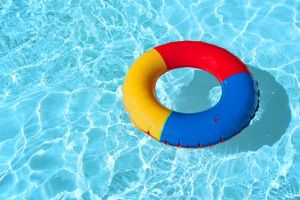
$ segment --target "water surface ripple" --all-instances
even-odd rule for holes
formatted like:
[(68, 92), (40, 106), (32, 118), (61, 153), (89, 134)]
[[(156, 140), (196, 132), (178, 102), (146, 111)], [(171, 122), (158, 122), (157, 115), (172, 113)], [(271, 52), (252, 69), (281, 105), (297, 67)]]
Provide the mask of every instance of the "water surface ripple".
[[(154, 199), (289, 199), (300, 199), (300, 130), (299, 126), (300, 106), (300, 2), (295, 0), (266, 1), (256, 0), (241, 1), (223, 0), (217, 1), (197, 0), (156, 1), (142, 0), (18, 0), (0, 0), (0, 199)], [(136, 129), (130, 122), (122, 104), (121, 86), (127, 71), (131, 64), (145, 51), (157, 45), (175, 40), (200, 40), (216, 44), (229, 50), (241, 58), (245, 63), (269, 74), (281, 87), (287, 95), (286, 106), (291, 112), (289, 123), (282, 119), (287, 127), (273, 143), (260, 146), (254, 150), (246, 150), (221, 154), (210, 148), (200, 150), (180, 149), (169, 147), (155, 141)], [(192, 81), (194, 72), (190, 71), (184, 74), (169, 73), (163, 79), (170, 82), (166, 87), (162, 80), (158, 82), (157, 89), (163, 103), (175, 109), (177, 104), (170, 100), (173, 95), (183, 94), (184, 80)], [(260, 126), (259, 132), (263, 135), (267, 133), (268, 129)], [(281, 120), (279, 115), (273, 125), (280, 125)], [(260, 139), (258, 133), (258, 137), (248, 142), (254, 143)], [(260, 117), (266, 109), (262, 104)], [(259, 122), (259, 116), (249, 128)], [(267, 99), (271, 94), (261, 96)]]

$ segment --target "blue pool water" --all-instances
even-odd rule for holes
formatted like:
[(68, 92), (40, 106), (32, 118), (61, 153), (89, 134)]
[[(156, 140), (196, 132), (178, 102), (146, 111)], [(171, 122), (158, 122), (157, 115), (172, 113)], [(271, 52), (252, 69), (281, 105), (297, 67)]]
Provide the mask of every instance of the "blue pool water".
[[(158, 199), (291, 199), (300, 199), (300, 91), (300, 2), (295, 0), (267, 1), (256, 0), (240, 1), (227, 0), (213, 1), (176, 0), (139, 1), (131, 0), (0, 0), (0, 199)], [(238, 56), (249, 66), (259, 83), (261, 94), (261, 103), (257, 115), (248, 128), (235, 138), (213, 148), (199, 149), (176, 149), (157, 142), (138, 130), (131, 124), (122, 104), (121, 86), (129, 67), (143, 52), (156, 46), (173, 40), (200, 40), (216, 44), (229, 50)], [(217, 101), (220, 91), (211, 78), (192, 70), (165, 74), (157, 83), (157, 93), (162, 103), (173, 109), (188, 109), (199, 104), (187, 98), (191, 95), (197, 99), (197, 94), (190, 91), (197, 87), (199, 92), (206, 91), (208, 98), (199, 97), (204, 107)]]

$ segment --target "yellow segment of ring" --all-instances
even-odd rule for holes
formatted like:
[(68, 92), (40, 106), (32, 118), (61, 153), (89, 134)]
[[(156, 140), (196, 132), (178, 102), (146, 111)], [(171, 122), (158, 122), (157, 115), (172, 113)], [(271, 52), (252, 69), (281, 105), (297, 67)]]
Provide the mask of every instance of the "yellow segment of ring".
[(132, 122), (135, 126), (143, 131), (148, 133), (157, 140), (160, 140), (161, 133), (165, 123), (167, 119), (171, 113), (171, 111), (160, 104), (157, 99), (155, 93), (155, 84), (160, 75), (161, 75), (167, 71), (167, 67), (163, 59), (159, 53), (154, 49), (152, 49), (141, 56), (130, 68), (124, 83), (123, 88), (123, 100), (125, 107), (129, 114)]

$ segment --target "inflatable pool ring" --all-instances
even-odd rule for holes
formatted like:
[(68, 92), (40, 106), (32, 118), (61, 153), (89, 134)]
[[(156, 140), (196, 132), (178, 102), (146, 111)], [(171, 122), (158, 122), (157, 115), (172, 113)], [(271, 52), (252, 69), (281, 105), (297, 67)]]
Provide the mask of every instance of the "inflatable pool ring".
[[(257, 85), (245, 64), (235, 56), (226, 50), (217, 46), (203, 42), (191, 41), (179, 41), (165, 44), (154, 48), (145, 53), (133, 64), (128, 73), (123, 86), (123, 102), (132, 122), (136, 127), (145, 132), (157, 140), (173, 146), (184, 147), (203, 147), (210, 146), (229, 139), (238, 133), (248, 125), (254, 116), (259, 104), (259, 93)], [(204, 70), (210, 73), (216, 77), (220, 83), (222, 88), (222, 95), (218, 103), (210, 109), (196, 113), (181, 113), (170, 110), (161, 105), (157, 99), (155, 93), (155, 84), (160, 75), (168, 71), (183, 67), (191, 67)]]

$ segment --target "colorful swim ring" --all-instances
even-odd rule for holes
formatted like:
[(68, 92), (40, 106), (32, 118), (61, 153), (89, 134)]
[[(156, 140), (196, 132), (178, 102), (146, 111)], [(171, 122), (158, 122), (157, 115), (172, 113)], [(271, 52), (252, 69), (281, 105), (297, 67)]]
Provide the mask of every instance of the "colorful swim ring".
[[(203, 42), (191, 41), (179, 41), (165, 44), (154, 48), (145, 53), (133, 64), (128, 73), (123, 86), (123, 102), (132, 122), (136, 127), (145, 132), (157, 140), (173, 146), (184, 147), (204, 147), (213, 145), (229, 139), (246, 127), (254, 116), (257, 110), (259, 102), (258, 98), (259, 94), (256, 81), (255, 81), (244, 63), (235, 56), (226, 50), (217, 46)], [(222, 88), (222, 95), (218, 103), (211, 108), (202, 112), (194, 113), (182, 113), (170, 110), (159, 103), (155, 94), (155, 83), (160, 76), (168, 71), (183, 67), (191, 67), (204, 70), (210, 73), (216, 77), (220, 83)]]

